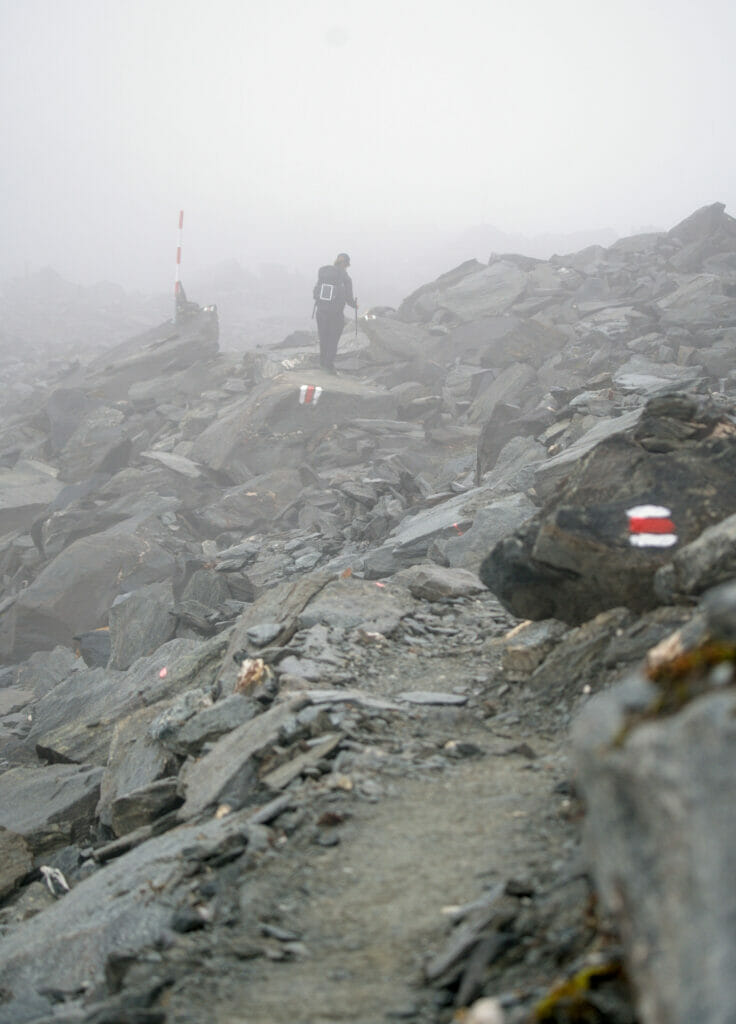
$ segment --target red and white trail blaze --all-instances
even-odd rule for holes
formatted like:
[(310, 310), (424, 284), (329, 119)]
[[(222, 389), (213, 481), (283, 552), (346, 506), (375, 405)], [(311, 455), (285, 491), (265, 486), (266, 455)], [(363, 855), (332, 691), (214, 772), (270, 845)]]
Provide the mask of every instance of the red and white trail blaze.
[(316, 405), (323, 390), (320, 386), (310, 385), (305, 385), (300, 386), (299, 399), (299, 403)]
[(640, 505), (627, 510), (630, 545), (638, 547), (650, 547), (669, 548), (678, 542), (675, 524), (671, 518), (671, 511), (668, 507), (653, 505)]

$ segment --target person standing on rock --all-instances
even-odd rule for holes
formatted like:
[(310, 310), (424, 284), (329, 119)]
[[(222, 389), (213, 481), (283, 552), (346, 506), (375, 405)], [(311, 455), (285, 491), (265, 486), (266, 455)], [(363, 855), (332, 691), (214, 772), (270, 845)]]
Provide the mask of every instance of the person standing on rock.
[(346, 268), (350, 266), (350, 256), (346, 253), (338, 253), (333, 265), (322, 266), (318, 272), (318, 279), (313, 290), (316, 317), (320, 346), (320, 366), (332, 374), (336, 373), (334, 363), (340, 337), (345, 326), (344, 309), (346, 304), (357, 310), (357, 299), (353, 295), (353, 285)]

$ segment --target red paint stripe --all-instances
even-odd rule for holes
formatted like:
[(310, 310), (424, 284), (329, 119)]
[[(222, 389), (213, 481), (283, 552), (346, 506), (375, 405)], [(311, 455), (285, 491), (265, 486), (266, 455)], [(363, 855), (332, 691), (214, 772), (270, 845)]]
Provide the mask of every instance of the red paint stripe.
[(178, 246), (177, 251), (176, 260), (177, 264), (181, 264), (181, 248), (179, 247)]
[(675, 526), (672, 520), (668, 518), (653, 518), (631, 517), (629, 521), (629, 528), (631, 533), (651, 533), (656, 534), (675, 533)]
[(313, 398), (315, 390), (315, 385), (311, 385), (307, 387), (305, 395), (305, 400), (304, 398), (305, 403), (310, 403)]
[(184, 214), (183, 210), (181, 210), (179, 216), (179, 229), (183, 229), (183, 222)]

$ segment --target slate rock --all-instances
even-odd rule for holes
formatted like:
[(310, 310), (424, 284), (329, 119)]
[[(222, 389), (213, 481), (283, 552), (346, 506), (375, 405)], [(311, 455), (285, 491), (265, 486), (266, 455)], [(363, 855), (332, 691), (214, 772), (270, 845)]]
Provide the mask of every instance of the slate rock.
[(259, 782), (257, 757), (278, 741), (282, 729), (293, 720), (295, 714), (308, 702), (302, 697), (296, 697), (283, 703), (275, 705), (258, 717), (239, 726), (217, 741), (208, 753), (196, 761), (186, 763), (180, 774), (180, 792), (185, 802), (178, 812), (179, 820), (186, 821), (213, 811), (218, 804), (227, 803), (232, 809), (240, 809), (258, 792)]
[(0, 535), (19, 529), (30, 530), (32, 523), (45, 507), (51, 503), (64, 486), (57, 478), (57, 474), (49, 465), (29, 460), (17, 461), (12, 469), (0, 465)]
[[(533, 518), (494, 547), (481, 566), (480, 577), (513, 614), (521, 618), (556, 618), (574, 625), (605, 609), (623, 605), (641, 613), (658, 603), (653, 580), (658, 569), (672, 559), (676, 546), (689, 543), (736, 508), (736, 427), (708, 401), (685, 395), (671, 395), (648, 402), (635, 429), (603, 440), (579, 462), (564, 484)], [(668, 509), (669, 540), (660, 532), (654, 542), (634, 536), (628, 510), (652, 506)]]
[(406, 603), (406, 589), (388, 584), (379, 588), (375, 582), (351, 577), (330, 582), (313, 597), (299, 614), (298, 619), (300, 629), (308, 629), (318, 624), (347, 629), (360, 629), (379, 632), (389, 636), (396, 631), (403, 616), (408, 610)]
[(30, 847), (22, 835), (3, 826), (0, 826), (0, 900), (4, 899), (33, 868), (33, 855)]
[(213, 704), (202, 702), (202, 706), (190, 715), (179, 720), (171, 718), (167, 721), (165, 729), (161, 728), (161, 721), (153, 723), (151, 731), (156, 730), (156, 739), (167, 749), (180, 756), (199, 756), (205, 746), (212, 744), (234, 729), (255, 717), (262, 709), (258, 702), (238, 693), (224, 697)]
[(503, 538), (519, 527), (536, 512), (536, 507), (524, 493), (517, 493), (491, 501), (481, 507), (474, 513), (472, 524), (459, 535), (449, 537), (442, 545), (443, 555), (451, 567), (472, 570), (476, 572), (482, 560), (490, 549)]
[(79, 659), (69, 647), (59, 646), (52, 650), (35, 652), (24, 662), (18, 666), (16, 679), (17, 685), (23, 688), (32, 689), (36, 698), (42, 697), (73, 672), (84, 667)]
[[(308, 381), (296, 374), (283, 374), (254, 388), (249, 395), (237, 402), (204, 431), (194, 443), (191, 458), (223, 476), (233, 484), (247, 483), (254, 475), (270, 471), (275, 464), (283, 468), (299, 468), (305, 461), (309, 440), (335, 425), (340, 425), (360, 417), (383, 419), (395, 417), (397, 401), (390, 393), (345, 377), (336, 378), (318, 371), (310, 371)], [(302, 383), (320, 385), (324, 389), (317, 404), (302, 405), (298, 400)], [(276, 450), (275, 438), (285, 439), (286, 443)]]
[(468, 695), (448, 693), (439, 691), (418, 691), (405, 691), (397, 695), (397, 699), (403, 700), (408, 703), (426, 706), (452, 706), (459, 707), (468, 703)]
[(425, 560), (432, 544), (448, 540), (469, 528), (473, 520), (473, 513), (465, 511), (471, 502), (477, 508), (492, 497), (489, 489), (480, 489), (474, 492), (468, 492), (443, 502), (434, 507), (406, 516), (379, 547), (369, 550), (357, 560), (364, 575), (371, 580), (393, 575), (401, 569)]
[(58, 454), (64, 449), (80, 423), (89, 413), (100, 405), (100, 400), (90, 396), (81, 388), (68, 388), (60, 387), (51, 392), (44, 406), (44, 410), (48, 423), (48, 440), (53, 453)]
[(174, 374), (217, 354), (218, 325), (216, 312), (202, 310), (176, 326), (169, 322), (108, 349), (89, 364), (82, 383), (85, 389), (114, 401), (127, 398), (129, 389), (133, 384), (161, 378), (165, 388)]
[(149, 735), (149, 725), (161, 715), (162, 704), (158, 703), (148, 707), (142, 708), (123, 718), (116, 723), (112, 734), (107, 762), (101, 784), (100, 797), (96, 812), (102, 824), (113, 828), (116, 835), (121, 835), (114, 826), (112, 818), (112, 808), (116, 801), (134, 791), (140, 790), (167, 776), (176, 775), (180, 761), (170, 750)]
[(515, 628), (497, 642), (502, 649), (502, 668), (505, 679), (512, 680), (523, 679), (529, 675), (545, 660), (567, 631), (569, 627), (554, 619), (535, 622), (526, 622)]
[(534, 488), (540, 502), (548, 500), (554, 493), (558, 486), (574, 469), (576, 464), (590, 451), (606, 439), (633, 428), (638, 421), (641, 414), (641, 409), (636, 409), (618, 416), (600, 419), (581, 437), (561, 452), (546, 461), (535, 473)]
[(474, 399), (467, 413), (469, 423), (481, 423), (491, 418), (497, 406), (501, 403), (505, 406), (527, 402), (541, 392), (541, 388), (533, 389), (538, 375), (528, 363), (515, 363), (501, 371), (498, 376), (487, 384)]
[(224, 490), (215, 501), (197, 512), (195, 518), (200, 534), (205, 537), (215, 537), (232, 530), (246, 535), (266, 530), (286, 507), (294, 501), (302, 490), (301, 479), (297, 469), (280, 469), (251, 478), (244, 484)]
[(538, 436), (551, 424), (553, 414), (548, 410), (535, 410), (527, 416), (519, 406), (497, 400), (489, 419), (483, 424), (478, 442), (475, 483), (479, 484), (484, 474), (493, 469), (503, 448), (509, 441), (522, 436)]
[(107, 669), (90, 669), (75, 673), (33, 706), (33, 727), (24, 743), (44, 759), (59, 762), (91, 763), (104, 766), (107, 762), (112, 735), (117, 721), (139, 709), (190, 689), (195, 679), (200, 686), (212, 685), (227, 641), (226, 635), (204, 642), (182, 639), (171, 640), (150, 657), (140, 659), (125, 673)]
[(24, 690), (17, 687), (0, 688), (0, 717), (13, 714), (25, 708), (33, 699), (35, 695), (32, 690)]
[[(38, 1005), (31, 1005), (39, 988), (78, 991), (89, 985), (102, 988), (105, 980), (105, 966), (114, 954), (136, 956), (152, 946), (168, 928), (174, 908), (185, 908), (191, 879), (187, 874), (188, 864), (206, 861), (238, 843), (246, 849), (251, 827), (245, 818), (235, 814), (203, 824), (185, 825), (154, 838), (128, 852), (75, 886), (63, 899), (48, 906), (45, 912), (17, 926), (9, 936), (0, 938), (0, 986), (11, 995), (0, 1007), (1, 1024), (28, 1024), (39, 1017)], [(145, 913), (141, 913), (141, 894), (146, 893)]]
[(124, 424), (124, 414), (118, 409), (100, 405), (89, 411), (78, 424), (59, 455), (60, 473), (62, 479), (67, 482), (78, 482), (98, 473), (115, 473), (128, 464), (132, 451), (132, 444)]
[(182, 804), (177, 791), (178, 780), (174, 777), (159, 779), (116, 798), (110, 807), (110, 823), (115, 836), (122, 836), (152, 822)]
[[(361, 321), (361, 329), (370, 341), (369, 352), (371, 360), (378, 363), (387, 362), (394, 364), (399, 360), (411, 360), (425, 356), (430, 337), (425, 328), (404, 322), (392, 317), (373, 315)], [(393, 394), (402, 399), (408, 392), (397, 392), (392, 389)]]
[(470, 597), (483, 592), (485, 588), (476, 574), (461, 568), (448, 568), (430, 564), (426, 565), (416, 565), (401, 571), (393, 577), (393, 581), (407, 587), (415, 598), (431, 601), (438, 601), (448, 598)]
[(736, 513), (705, 529), (693, 542), (679, 548), (669, 563), (658, 570), (654, 579), (654, 587), (659, 599), (669, 603), (677, 603), (736, 577)]
[(174, 602), (173, 586), (170, 580), (163, 580), (122, 595), (115, 599), (109, 611), (109, 628), (111, 643), (109, 668), (125, 671), (137, 658), (152, 654), (162, 645), (173, 637), (177, 623), (173, 614)]
[(175, 566), (174, 558), (163, 547), (138, 535), (112, 530), (75, 541), (55, 558), (20, 595), (14, 605), (2, 614), (6, 633), (3, 653), (16, 659), (62, 644), (71, 645), (73, 635), (105, 624), (109, 609), (115, 597), (123, 591), (171, 577)]
[(234, 692), (243, 652), (250, 650), (249, 630), (263, 623), (281, 623), (283, 629), (270, 641), (275, 645), (287, 644), (299, 627), (299, 615), (307, 605), (333, 578), (328, 574), (318, 572), (301, 578), (274, 586), (244, 610), (233, 628), (217, 679), (217, 687), (221, 694), (228, 695)]
[(585, 828), (586, 845), (599, 895), (606, 910), (612, 914), (622, 939), (641, 1021), (683, 1023), (695, 1020), (729, 1020), (736, 995), (736, 955), (731, 927), (736, 908), (731, 880), (735, 866), (734, 791), (736, 736), (736, 698), (732, 690), (707, 695), (686, 705), (680, 713), (643, 723), (625, 732), (625, 712), (633, 701), (623, 685), (591, 701), (574, 724), (573, 737), (578, 781), (588, 810)]
[(563, 347), (566, 340), (564, 334), (533, 320), (513, 314), (475, 319), (453, 328), (451, 334), (451, 347), (455, 357), (474, 362), (486, 367), (505, 368), (517, 363), (530, 365), (536, 369), (549, 357)]
[(504, 314), (523, 293), (527, 284), (526, 275), (513, 262), (501, 258), (485, 268), (476, 261), (471, 261), (440, 277), (432, 285), (426, 285), (407, 299), (399, 309), (399, 315), (403, 318), (410, 316), (426, 322), (436, 315), (439, 310), (447, 311), (456, 321), (463, 322), (473, 321), (483, 317)]
[(184, 602), (192, 600), (213, 609), (218, 608), (230, 599), (231, 595), (226, 576), (211, 569), (202, 568), (195, 571), (188, 580), (182, 592), (181, 599)]
[(180, 474), (191, 479), (199, 479), (202, 475), (202, 470), (196, 463), (182, 455), (160, 451), (145, 451), (140, 453), (140, 457), (152, 461), (157, 462), (176, 473)]
[(88, 840), (88, 831), (94, 819), (94, 811), (99, 797), (102, 768), (86, 765), (59, 765), (44, 767), (20, 766), (0, 774), (0, 825), (22, 836), (33, 853), (37, 854), (80, 840)]

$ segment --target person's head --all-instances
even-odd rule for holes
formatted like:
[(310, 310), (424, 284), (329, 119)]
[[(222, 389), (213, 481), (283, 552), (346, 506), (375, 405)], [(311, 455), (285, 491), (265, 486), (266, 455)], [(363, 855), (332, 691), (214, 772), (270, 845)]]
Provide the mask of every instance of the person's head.
[(334, 262), (334, 265), (345, 269), (350, 266), (350, 258), (348, 254), (343, 252), (338, 254)]

